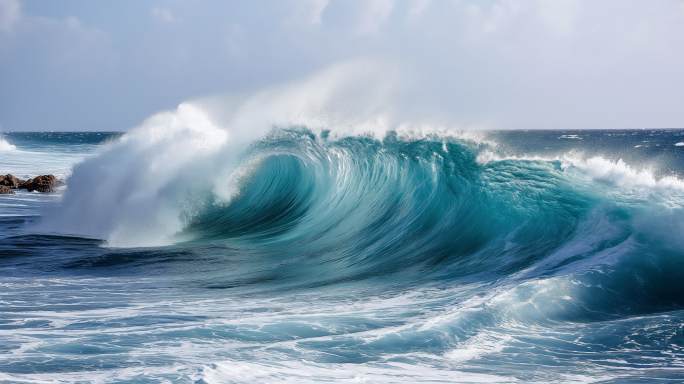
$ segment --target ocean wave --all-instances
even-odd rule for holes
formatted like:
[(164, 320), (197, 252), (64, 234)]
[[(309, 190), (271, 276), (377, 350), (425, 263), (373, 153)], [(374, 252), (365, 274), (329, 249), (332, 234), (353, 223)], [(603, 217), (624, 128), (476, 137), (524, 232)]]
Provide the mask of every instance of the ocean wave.
[[(312, 287), (388, 278), (409, 286), (438, 285), (442, 282), (477, 283), (487, 288), (468, 289), (473, 302), (452, 299), (462, 304), (453, 313), (447, 309), (405, 332), (391, 329), (392, 335), (433, 341), (441, 333), (456, 335), (440, 344), (444, 360), (464, 362), (502, 353), (501, 346), (511, 344), (486, 330), (508, 324), (549, 324), (559, 321), (603, 321), (680, 309), (684, 304), (677, 294), (681, 289), (684, 243), (678, 240), (684, 225), (684, 183), (675, 177), (657, 177), (648, 168), (638, 169), (621, 160), (564, 152), (548, 156), (512, 156), (487, 133), (453, 130), (430, 124), (393, 124), (379, 115), (328, 118), (319, 114), (326, 107), (276, 92), (247, 99), (219, 117), (202, 103), (190, 102), (147, 119), (142, 126), (101, 146), (98, 152), (74, 167), (61, 203), (48, 210), (36, 228), (43, 233), (59, 233), (104, 240), (110, 256), (96, 262), (110, 266), (124, 265), (134, 259), (143, 266), (174, 258), (189, 260), (187, 268), (196, 272), (200, 285), (216, 289), (257, 284), (279, 284)], [(481, 339), (454, 331), (464, 322), (481, 331)]]
[(601, 156), (594, 156), (587, 159), (576, 153), (565, 153), (552, 157), (546, 157), (537, 155), (531, 156), (522, 156), (500, 155), (488, 148), (479, 153), (476, 159), (480, 165), (508, 161), (531, 162), (544, 162), (560, 164), (561, 168), (568, 173), (577, 171), (593, 181), (614, 187), (625, 188), (629, 190), (644, 189), (651, 193), (656, 192), (664, 193), (671, 192), (684, 192), (684, 182), (675, 176), (668, 176), (657, 178), (652, 170), (646, 169), (639, 170), (629, 165), (621, 159), (614, 161)]
[[(675, 221), (682, 204), (682, 182), (675, 178), (656, 179), (646, 171), (635, 171), (623, 162), (594, 157), (586, 160), (566, 154), (555, 158), (499, 156), (487, 141), (458, 136), (388, 133), (382, 140), (366, 135), (329, 139), (329, 131), (314, 132), (303, 127), (273, 128), (244, 148), (233, 145), (231, 133), (212, 124), (198, 107), (183, 104), (177, 112), (155, 116), (142, 127), (105, 146), (100, 154), (76, 166), (61, 204), (44, 217), (40, 230), (104, 239), (109, 247), (144, 247), (177, 244), (208, 244), (214, 242), (239, 246), (259, 246), (265, 258), (274, 257), (281, 261), (307, 254), (322, 255), (291, 273), (305, 280), (324, 269), (337, 271), (321, 275), (322, 282), (422, 271), (425, 278), (450, 278), (488, 272), (505, 276), (525, 271), (526, 280), (550, 273), (573, 273), (580, 264), (584, 269), (609, 262), (615, 254), (628, 254), (626, 246), (640, 236), (651, 237), (649, 215)], [(662, 233), (675, 233), (678, 227), (664, 228), (657, 226)]]
[[(682, 363), (684, 303), (684, 205), (682, 180), (671, 176), (662, 177), (643, 163), (623, 160), (615, 142), (632, 152), (638, 136), (622, 142), (607, 138), (589, 157), (580, 152), (607, 135), (586, 132), (584, 140), (559, 140), (560, 131), (531, 135), (457, 130), (437, 124), (396, 121), (371, 102), (346, 108), (334, 91), (359, 73), (343, 67), (341, 77), (271, 90), (240, 100), (194, 101), (150, 117), (140, 127), (108, 141), (73, 167), (63, 193), (9, 196), (16, 217), (6, 217), (0, 253), (7, 275), (3, 278), (6, 350), (0, 380), (35, 382), (80, 381), (304, 382), (331, 381), (414, 382), (419, 380), (578, 382), (630, 379), (676, 378)], [(675, 139), (654, 136), (673, 151)], [(73, 137), (64, 134), (65, 147)]]
[(15, 151), (17, 147), (9, 143), (1, 137), (0, 138), (0, 152), (7, 151)]

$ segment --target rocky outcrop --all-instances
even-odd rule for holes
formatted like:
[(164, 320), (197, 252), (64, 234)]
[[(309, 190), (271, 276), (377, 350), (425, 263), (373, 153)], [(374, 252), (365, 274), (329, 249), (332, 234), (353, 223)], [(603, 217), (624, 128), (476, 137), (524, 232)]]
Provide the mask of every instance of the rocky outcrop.
[(55, 188), (62, 184), (55, 176), (50, 174), (51, 175), (42, 175), (28, 180), (20, 184), (19, 184), (18, 188), (27, 190), (30, 192), (36, 191), (41, 192), (53, 192)]
[(6, 174), (8, 175), (0, 175), (0, 186), (5, 186), (11, 188), (19, 188), (19, 184), (20, 185), (26, 181), (19, 179), (15, 177), (11, 174)]
[(10, 188), (4, 185), (0, 185), (0, 194), (15, 194), (15, 192)]
[(13, 189), (25, 189), (31, 192), (35, 191), (42, 192), (53, 192), (57, 186), (58, 187), (64, 184), (64, 181), (57, 179), (53, 174), (39, 176), (26, 180), (19, 179), (10, 174), (5, 175), (0, 175), (0, 186), (4, 187), (10, 190)]

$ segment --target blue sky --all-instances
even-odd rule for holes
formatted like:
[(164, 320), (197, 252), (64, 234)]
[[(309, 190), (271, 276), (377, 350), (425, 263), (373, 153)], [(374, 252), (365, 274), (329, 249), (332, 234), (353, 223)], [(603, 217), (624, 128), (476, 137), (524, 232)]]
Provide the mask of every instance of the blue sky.
[(401, 96), (386, 101), (401, 110), (411, 110), (414, 120), (438, 118), (453, 128), (529, 129), (548, 128), (684, 128), (684, 0), (651, 0), (441, 1), (345, 0), (251, 1), (98, 1), (0, 0), (0, 129), (4, 131), (115, 131), (131, 129), (155, 112), (174, 108), (185, 100), (216, 94), (246, 94), (279, 84), (298, 82), (339, 63), (363, 60), (381, 63), (399, 86)]

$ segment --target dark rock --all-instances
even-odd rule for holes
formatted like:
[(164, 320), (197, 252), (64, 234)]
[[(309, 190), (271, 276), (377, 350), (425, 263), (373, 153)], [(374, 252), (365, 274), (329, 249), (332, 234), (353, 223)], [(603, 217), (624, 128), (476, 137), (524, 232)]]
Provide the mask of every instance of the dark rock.
[(58, 179), (53, 175), (42, 175), (28, 180), (20, 184), (19, 184), (18, 188), (22, 189), (26, 189), (30, 192), (34, 191), (43, 192), (53, 192), (56, 187), (61, 185), (64, 183)]
[(19, 184), (20, 185), (26, 181), (19, 179), (15, 177), (11, 174), (6, 174), (8, 175), (0, 175), (0, 184), (1, 186), (5, 186), (11, 188), (19, 188)]
[(30, 192), (34, 191), (43, 192), (53, 192), (55, 188), (64, 184), (62, 180), (57, 179), (54, 175), (42, 175), (25, 181), (17, 178), (10, 174), (5, 175), (0, 175), (0, 186), (6, 187), (12, 189), (26, 189)]
[(4, 185), (0, 185), (0, 194), (15, 194), (15, 192), (10, 188)]

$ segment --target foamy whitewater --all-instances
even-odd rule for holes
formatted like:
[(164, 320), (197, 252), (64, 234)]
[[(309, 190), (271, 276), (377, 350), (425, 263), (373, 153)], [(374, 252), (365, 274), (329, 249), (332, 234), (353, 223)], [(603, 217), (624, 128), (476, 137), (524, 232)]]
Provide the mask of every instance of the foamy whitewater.
[(14, 151), (16, 148), (15, 146), (10, 144), (6, 141), (0, 136), (0, 152)]
[(4, 133), (0, 173), (28, 177), (51, 171), (66, 179), (66, 186), (53, 195), (27, 192), (0, 196), (0, 381), (4, 383), (297, 383), (330, 382), (405, 383), (428, 382), (613, 382), (680, 382), (684, 376), (684, 181), (684, 130), (572, 131), (460, 131), (429, 123), (397, 122), (369, 103), (336, 107), (336, 94), (306, 83), (303, 87), (272, 90), (244, 99), (219, 98), (185, 102), (175, 110), (156, 114), (127, 133)]

